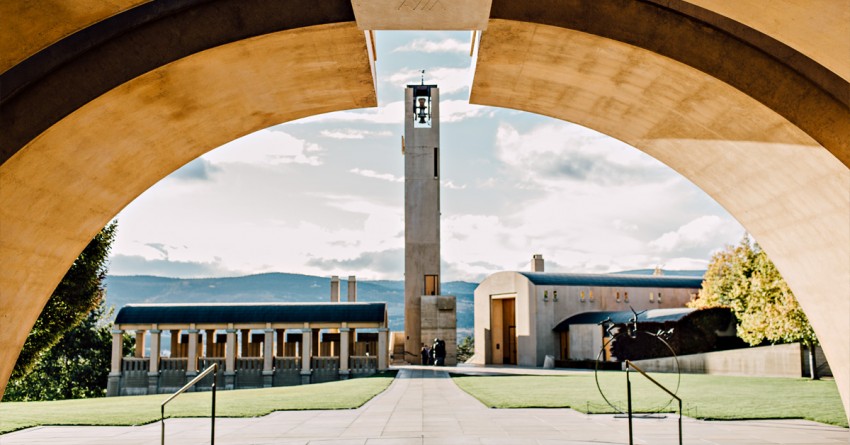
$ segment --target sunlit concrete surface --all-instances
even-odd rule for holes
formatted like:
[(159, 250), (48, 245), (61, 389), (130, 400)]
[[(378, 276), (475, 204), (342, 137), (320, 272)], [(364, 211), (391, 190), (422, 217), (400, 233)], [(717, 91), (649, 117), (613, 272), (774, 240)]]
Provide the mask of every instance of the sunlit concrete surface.
[(51, 45), (57, 41), (90, 25), (142, 3), (146, 3), (151, 0), (49, 0), (29, 1), (1, 0), (0, 5), (0, 21), (3, 29), (0, 33), (0, 72), (3, 72), (35, 53)]
[[(216, 424), (216, 444), (350, 444), (354, 445), (389, 444), (419, 444), (451, 445), (455, 444), (528, 445), (628, 444), (628, 420), (608, 415), (585, 415), (569, 409), (489, 409), (456, 386), (445, 371), (425, 367), (402, 369), (389, 389), (357, 410), (276, 412), (260, 418), (238, 419), (218, 418)], [(683, 422), (684, 443), (727, 445), (805, 444), (810, 445), (846, 444), (850, 436), (848, 429), (800, 420), (738, 421), (709, 422), (685, 418)], [(19, 445), (41, 443), (61, 443), (71, 445), (121, 444), (128, 445), (156, 443), (160, 436), (160, 423), (137, 427), (39, 427), (0, 436), (3, 445)], [(634, 424), (635, 443), (657, 445), (678, 444), (678, 417), (671, 415), (661, 419), (635, 419)], [(209, 419), (168, 419), (166, 423), (166, 443), (203, 444), (210, 442)]]
[[(494, 18), (481, 39), (471, 97), (473, 103), (530, 111), (583, 125), (621, 140), (657, 158), (685, 176), (725, 207), (764, 247), (793, 290), (819, 336), (836, 376), (846, 411), (850, 412), (850, 201), (850, 173), (845, 143), (850, 140), (850, 112), (841, 102), (823, 91), (821, 98), (836, 108), (835, 122), (827, 118), (807, 130), (790, 120), (784, 109), (798, 105), (796, 89), (778, 92), (778, 96), (787, 95), (778, 111), (736, 87), (728, 82), (750, 85), (742, 78), (756, 74), (742, 70), (737, 73), (741, 78), (724, 81), (680, 61), (628, 43), (564, 27)], [(493, 15), (519, 16), (555, 24), (560, 19), (552, 15), (533, 17), (517, 9), (503, 8), (498, 0), (493, 5)], [(846, 141), (826, 147), (811, 134), (811, 128), (830, 127)], [(679, 42), (699, 50), (699, 41), (684, 39)], [(728, 64), (734, 62), (734, 47), (729, 49)], [(686, 59), (693, 54), (667, 50)]]
[(368, 30), (481, 30), (486, 28), (489, 19), (490, 7), (492, 0), (351, 0), (358, 25), (361, 29)]
[(54, 287), (85, 245), (122, 208), (162, 178), (202, 154), (243, 135), (287, 121), (332, 111), (376, 106), (376, 98), (364, 34), (352, 22), (293, 29), (220, 46), (174, 62), (129, 81), (82, 106), (44, 132), (0, 166), (0, 256), (5, 260), (0, 275), (0, 391), (4, 386), (28, 332)]

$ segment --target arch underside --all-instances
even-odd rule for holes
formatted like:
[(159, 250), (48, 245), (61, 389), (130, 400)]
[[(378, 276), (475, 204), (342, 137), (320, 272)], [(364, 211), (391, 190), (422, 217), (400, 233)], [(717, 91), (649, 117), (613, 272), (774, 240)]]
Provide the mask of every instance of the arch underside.
[[(629, 143), (674, 168), (713, 197), (748, 229), (771, 256), (794, 291), (820, 337), (838, 383), (847, 414), (850, 395), (850, 91), (846, 58), (829, 50), (809, 58), (760, 35), (743, 43), (729, 33), (752, 30), (733, 22), (726, 30), (688, 17), (687, 13), (716, 14), (692, 6), (718, 7), (716, 0), (673, 1), (594, 0), (521, 2), (495, 0), (490, 23), (481, 40), (471, 99), (474, 103), (518, 109), (574, 122)], [(0, 135), (0, 258), (0, 388), (2, 392), (25, 337), (57, 282), (91, 237), (131, 201), (163, 177), (207, 151), (250, 132), (305, 116), (376, 105), (373, 76), (364, 35), (354, 24), (349, 1), (322, 1), (321, 10), (297, 15), (281, 30), (268, 18), (278, 3), (265, 0), (180, 0), (187, 18), (197, 20), (200, 8), (236, 31), (256, 22), (255, 33), (195, 48), (186, 41), (184, 51), (158, 61), (151, 50), (138, 65), (87, 62), (85, 52), (68, 64), (55, 67), (31, 63), (29, 69), (44, 71), (44, 82), (34, 81), (30, 99), (19, 95), (15, 120), (4, 116), (16, 107), (1, 109), (3, 132), (15, 128), (14, 136)], [(32, 54), (81, 29), (108, 22), (108, 18), (158, 5), (134, 0), (111, 0), (92, 8), (69, 8), (70, 24), (50, 35), (49, 20), (23, 34), (45, 39), (43, 43), (5, 54), (0, 71), (24, 66)], [(85, 74), (102, 70), (119, 74), (96, 78), (100, 89), (66, 88), (70, 78), (85, 86)], [(14, 48), (19, 43), (6, 37), (27, 26), (1, 33), (0, 48)], [(312, 2), (292, 1), (289, 9), (304, 11)], [(795, 47), (813, 45), (801, 31)], [(782, 55), (759, 51), (762, 41)], [(242, 22), (230, 20), (236, 9)], [(0, 3), (0, 12), (14, 4)], [(207, 25), (201, 39), (210, 39)], [(139, 44), (129, 36), (124, 44)]]
[(617, 138), (653, 156), (685, 176), (726, 208), (758, 241), (769, 254), (793, 290), (821, 340), (832, 368), (840, 370), (836, 378), (847, 405), (850, 325), (850, 171), (838, 158), (785, 118), (732, 86), (687, 65), (634, 46), (565, 28), (522, 22), (493, 19), (482, 37), (470, 101), (477, 104), (518, 109), (573, 122)]

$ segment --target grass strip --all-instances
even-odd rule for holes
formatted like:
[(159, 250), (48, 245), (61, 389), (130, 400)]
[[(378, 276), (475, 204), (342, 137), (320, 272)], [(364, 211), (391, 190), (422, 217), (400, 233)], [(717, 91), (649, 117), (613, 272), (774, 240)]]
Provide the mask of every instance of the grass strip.
[[(818, 380), (783, 378), (741, 377), (682, 374), (678, 396), (683, 399), (685, 415), (702, 419), (731, 420), (801, 418), (838, 426), (849, 427), (834, 380)], [(453, 375), (454, 383), (490, 408), (570, 408), (587, 413), (615, 413), (598, 392), (593, 372), (558, 376), (481, 376)], [(631, 378), (633, 389), (633, 401), (636, 412), (654, 412), (671, 398), (633, 372)], [(626, 395), (625, 375), (621, 372), (600, 372), (600, 386), (611, 401), (625, 407)], [(655, 373), (651, 375), (666, 385), (675, 386), (676, 375)], [(664, 411), (676, 412), (678, 408), (675, 402)]]
[[(310, 385), (226, 391), (218, 391), (216, 399), (216, 415), (220, 417), (257, 417), (281, 410), (322, 410), (353, 409), (361, 406), (388, 387), (395, 376), (396, 371), (387, 371), (368, 377)], [(168, 398), (169, 394), (101, 398), (38, 402), (0, 402), (0, 434), (39, 425), (141, 425), (160, 420), (160, 404)], [(166, 417), (206, 417), (210, 416), (211, 392), (193, 392), (182, 394), (166, 407)]]

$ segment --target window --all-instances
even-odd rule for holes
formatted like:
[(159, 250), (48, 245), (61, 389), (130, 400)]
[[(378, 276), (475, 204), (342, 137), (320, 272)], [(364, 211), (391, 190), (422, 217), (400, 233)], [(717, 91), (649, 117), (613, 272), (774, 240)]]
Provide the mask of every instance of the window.
[(438, 147), (434, 147), (434, 158), (433, 156), (434, 162), (434, 179), (438, 179), (439, 177), (439, 149)]
[(439, 295), (439, 284), (438, 275), (425, 275), (425, 282), (424, 291), (425, 289), (424, 295)]

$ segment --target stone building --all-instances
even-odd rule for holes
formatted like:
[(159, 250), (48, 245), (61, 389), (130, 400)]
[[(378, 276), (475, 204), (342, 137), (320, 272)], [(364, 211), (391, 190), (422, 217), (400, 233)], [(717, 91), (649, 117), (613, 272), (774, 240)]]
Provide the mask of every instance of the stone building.
[(531, 272), (500, 272), (491, 275), (481, 282), (474, 292), (474, 323), (475, 353), (470, 362), (478, 364), (515, 364), (527, 366), (542, 366), (547, 355), (560, 359), (595, 356), (591, 350), (598, 351), (601, 344), (602, 327), (595, 325), (578, 325), (567, 334), (554, 330), (561, 322), (580, 313), (605, 311), (614, 312), (619, 311), (682, 308), (698, 293), (702, 282), (702, 277), (663, 276), (606, 274), (545, 273), (542, 255), (534, 255)]
[[(388, 367), (388, 336), (386, 303), (333, 302), (329, 303), (174, 304), (148, 305), (127, 305), (118, 312), (114, 325), (112, 359), (107, 391), (108, 396), (166, 393), (175, 391), (213, 363), (219, 364), (217, 387), (222, 389), (255, 388), (304, 384), (335, 380), (372, 374)], [(122, 344), (124, 333), (132, 333), (135, 337), (135, 356), (123, 357)], [(170, 356), (162, 356), (164, 332), (170, 332)], [(211, 376), (197, 385), (200, 390), (209, 389), (212, 381)], [(148, 334), (151, 344), (144, 345)]]

